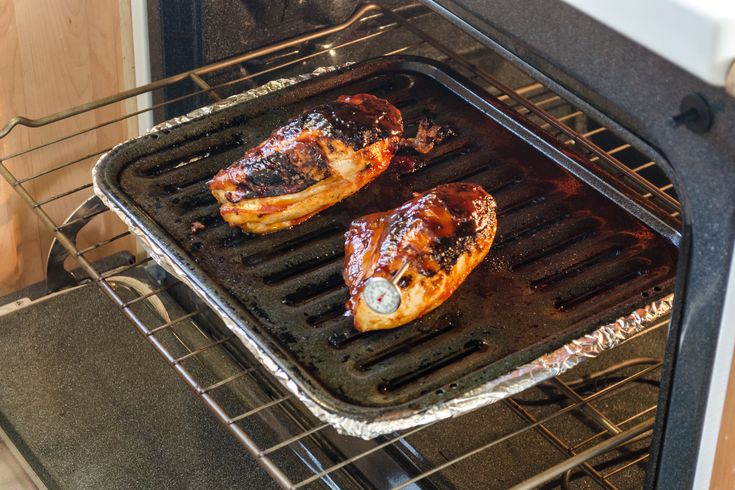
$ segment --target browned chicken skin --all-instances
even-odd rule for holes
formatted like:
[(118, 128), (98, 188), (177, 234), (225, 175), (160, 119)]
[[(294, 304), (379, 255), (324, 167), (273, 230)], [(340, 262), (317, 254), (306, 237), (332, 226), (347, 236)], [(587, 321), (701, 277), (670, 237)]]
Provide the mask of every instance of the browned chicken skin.
[[(496, 231), (495, 201), (485, 190), (474, 184), (456, 183), (439, 186), (414, 198), (396, 209), (363, 217), (354, 221), (346, 236), (343, 277), (351, 293), (346, 306), (353, 316), (356, 329), (362, 331), (395, 328), (424, 315), (440, 305), (451, 296), (473, 269), (484, 259), (492, 244)], [(363, 287), (369, 277), (382, 277), (390, 280), (406, 262), (409, 267), (397, 284), (403, 300), (397, 310), (390, 314), (379, 314), (370, 309), (362, 298)]]
[(220, 214), (231, 225), (252, 233), (268, 233), (298, 224), (354, 193), (386, 170), (398, 146), (403, 130), (401, 112), (387, 101), (368, 94), (359, 94), (352, 96), (340, 96), (337, 100), (306, 111), (275, 131), (261, 144), (245, 153), (241, 159), (219, 172), (209, 183), (209, 188), (220, 204)]

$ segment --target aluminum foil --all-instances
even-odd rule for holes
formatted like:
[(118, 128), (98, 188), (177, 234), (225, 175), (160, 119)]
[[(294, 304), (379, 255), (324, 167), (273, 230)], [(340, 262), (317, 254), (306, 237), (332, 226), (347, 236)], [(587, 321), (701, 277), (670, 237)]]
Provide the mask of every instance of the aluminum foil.
[[(407, 411), (382, 418), (362, 419), (331, 411), (304, 391), (259, 345), (239, 323), (218, 307), (207, 291), (198, 288), (187, 272), (181, 269), (169, 256), (169, 251), (162, 249), (146, 236), (146, 232), (135, 225), (128, 215), (128, 210), (116, 207), (97, 186), (98, 165), (94, 167), (93, 176), (95, 194), (114, 212), (119, 216), (158, 264), (184, 283), (202, 298), (221, 318), (227, 327), (234, 332), (249, 352), (318, 418), (334, 427), (339, 433), (367, 439), (399, 430), (404, 430), (464, 414), (516, 394), (539, 383), (562, 373), (582, 362), (616, 346), (658, 320), (665, 318), (671, 311), (674, 298), (671, 294), (612, 322), (601, 326), (592, 332), (476, 388), (421, 411)], [(166, 121), (150, 129), (148, 133), (169, 129), (220, 110), (267, 94), (334, 70), (339, 67), (325, 67), (308, 74), (271, 81), (259, 87), (196, 110), (186, 115)], [(106, 155), (102, 155), (97, 165), (104, 160)]]
[(196, 109), (185, 115), (170, 119), (152, 127), (147, 130), (146, 134), (158, 132), (178, 126), (186, 122), (203, 117), (218, 111), (256, 98), (282, 89), (320, 75), (337, 70), (353, 63), (344, 63), (346, 64), (318, 68), (310, 73), (270, 81), (263, 85), (242, 93), (236, 94), (210, 105)]

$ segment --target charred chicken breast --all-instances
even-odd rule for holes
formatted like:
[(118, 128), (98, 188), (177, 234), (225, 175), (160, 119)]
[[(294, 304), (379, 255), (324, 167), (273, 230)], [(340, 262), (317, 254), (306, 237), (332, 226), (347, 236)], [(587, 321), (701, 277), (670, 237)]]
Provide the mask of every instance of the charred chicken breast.
[(386, 170), (397, 148), (403, 132), (401, 112), (387, 101), (368, 94), (350, 96), (340, 96), (337, 100), (306, 111), (275, 131), (262, 143), (246, 152), (241, 159), (217, 173), (209, 183), (209, 189), (220, 204), (220, 214), (232, 226), (240, 227), (243, 231), (262, 234), (271, 232), (298, 224), (356, 192)]
[[(385, 212), (372, 214), (355, 220), (346, 234), (345, 256), (343, 276), (350, 291), (347, 309), (353, 316), (356, 329), (362, 331), (394, 328), (405, 324), (431, 311), (448, 299), (475, 267), (484, 259), (490, 248), (496, 232), (495, 200), (483, 189), (475, 184), (456, 183), (443, 185), (417, 196), (398, 208)], [(362, 295), (367, 280), (373, 277), (380, 277), (390, 280), (407, 264), (405, 271), (396, 285), (401, 293), (401, 303), (393, 313), (385, 314), (377, 313), (368, 306)]]

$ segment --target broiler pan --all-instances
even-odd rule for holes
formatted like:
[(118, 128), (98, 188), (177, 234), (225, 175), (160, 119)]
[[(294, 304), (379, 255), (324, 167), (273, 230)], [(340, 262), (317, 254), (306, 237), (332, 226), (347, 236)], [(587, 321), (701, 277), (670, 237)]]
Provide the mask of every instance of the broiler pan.
[[(178, 123), (118, 146), (100, 159), (94, 172), (96, 192), (142, 237), (155, 255), (204, 298), (263, 363), (319, 417), (335, 425), (340, 431), (366, 437), (456, 414), (494, 400), (477, 396), (501, 380), (508, 394), (559, 371), (528, 377), (528, 367), (554, 359), (567, 368), (579, 360), (559, 359), (561, 348), (613, 321), (639, 323), (664, 314), (669, 309), (677, 254), (678, 233), (588, 170), (594, 166), (469, 81), (437, 62), (411, 57), (387, 57), (353, 65), (182, 123)], [(417, 171), (403, 174), (397, 164), (363, 190), (295, 228), (264, 236), (249, 236), (226, 225), (204, 183), (301, 110), (346, 94), (365, 92), (389, 99), (403, 112), (407, 135), (412, 135), (420, 119), (428, 116), (456, 133), (419, 160)], [(498, 204), (498, 234), (489, 255), (445, 304), (414, 323), (391, 331), (357, 333), (343, 314), (347, 291), (342, 280), (343, 234), (354, 218), (400, 205), (415, 193), (448, 181), (474, 181), (495, 196)], [(204, 224), (204, 229), (192, 230), (193, 222)]]

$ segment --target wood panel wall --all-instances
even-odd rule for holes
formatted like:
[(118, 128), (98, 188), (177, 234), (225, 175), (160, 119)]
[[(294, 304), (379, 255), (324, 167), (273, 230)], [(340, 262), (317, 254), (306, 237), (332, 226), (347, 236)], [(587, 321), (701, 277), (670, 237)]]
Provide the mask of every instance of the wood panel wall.
[[(727, 391), (721, 423), (711, 481), (711, 488), (718, 490), (730, 490), (735, 488), (735, 358), (731, 367), (729, 380), (727, 383)], [(720, 386), (713, 386), (713, 389), (725, 389), (725, 380), (720, 380)], [(735, 325), (730, 325), (731, 328), (735, 328)]]
[[(16, 115), (38, 118), (121, 91), (134, 85), (130, 0), (0, 0), (0, 126)], [(46, 259), (52, 239), (50, 231), (40, 224), (27, 206), (4, 180), (0, 178), (0, 296), (44, 279)], [(21, 179), (111, 146), (137, 133), (134, 118), (101, 128), (3, 162), (17, 178)], [(0, 158), (68, 135), (122, 116), (133, 107), (131, 102), (119, 103), (54, 124), (36, 129), (17, 127), (0, 142)], [(28, 182), (25, 187), (39, 201), (92, 181), (90, 170), (97, 158), (92, 156), (65, 169)], [(93, 220), (80, 238), (82, 247), (124, 231), (123, 224), (109, 213)], [(91, 188), (55, 201), (44, 208), (57, 223), (61, 223), (79, 204), (92, 194)], [(132, 239), (124, 239), (89, 255), (93, 259), (133, 246)]]

